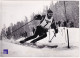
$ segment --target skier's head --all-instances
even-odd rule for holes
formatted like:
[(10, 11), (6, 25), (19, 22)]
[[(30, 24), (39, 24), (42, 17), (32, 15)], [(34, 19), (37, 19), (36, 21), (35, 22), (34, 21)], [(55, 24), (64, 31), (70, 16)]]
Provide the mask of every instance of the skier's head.
[(52, 10), (48, 9), (47, 12), (47, 17), (50, 19), (53, 15), (53, 14)]
[(43, 17), (39, 14), (38, 14), (34, 16), (34, 19), (37, 20), (41, 20), (42, 18)]

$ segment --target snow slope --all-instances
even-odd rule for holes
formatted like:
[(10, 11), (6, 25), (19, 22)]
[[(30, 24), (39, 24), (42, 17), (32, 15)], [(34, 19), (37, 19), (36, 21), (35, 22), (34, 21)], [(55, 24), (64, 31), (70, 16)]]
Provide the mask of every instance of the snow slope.
[(18, 45), (11, 43), (5, 42), (3, 41), (2, 51), (4, 49), (8, 49), (8, 54), (2, 54), (3, 57), (6, 57), (4, 56), (8, 57), (12, 56), (10, 57), (14, 56), (12, 57), (16, 56), (23, 57), (21, 56), (25, 57), (23, 56), (27, 57), (25, 56), (31, 57), (35, 56), (36, 58), (37, 56), (44, 57), (42, 56), (48, 57), (55, 56), (53, 57), (58, 57), (62, 56), (60, 57), (66, 56), (64, 57), (75, 56), (80, 56), (78, 55), (79, 49), (77, 46), (74, 46), (69, 49), (68, 49), (65, 47), (60, 46), (57, 48), (51, 48), (53, 49), (47, 48), (39, 49), (37, 48), (27, 47), (19, 45)]
[[(19, 45), (12, 43), (4, 41), (2, 41), (2, 52), (1, 50), (2, 54), (3, 57), (8, 56), (6, 57), (14, 56), (12, 57), (16, 56), (20, 56), (23, 57), (21, 56), (25, 57), (23, 56), (27, 57), (25, 56), (31, 57), (35, 56), (36, 57), (52, 57), (50, 56), (55, 57), (70, 57), (79, 56), (79, 29), (75, 28), (69, 28), (68, 30), (69, 32), (70, 46), (72, 48), (68, 49), (67, 46), (67, 38), (65, 34), (67, 33), (64, 34), (65, 30), (64, 31), (63, 28), (58, 28), (60, 29), (59, 33), (56, 35), (56, 36), (52, 41), (51, 43), (48, 42), (49, 38), (49, 34), (47, 34), (48, 36), (44, 39), (39, 41), (39, 43), (42, 43), (51, 45), (55, 44), (53, 45), (57, 44), (59, 46), (56, 48), (42, 48), (44, 49), (32, 48), (33, 47)], [(9, 54), (8, 52), (8, 54), (3, 54), (3, 49), (8, 49)], [(53, 30), (50, 30), (50, 32), (51, 36), (50, 37), (53, 35), (53, 31), (52, 33)], [(61, 29), (63, 30), (61, 32)], [(19, 41), (18, 39), (17, 41)]]

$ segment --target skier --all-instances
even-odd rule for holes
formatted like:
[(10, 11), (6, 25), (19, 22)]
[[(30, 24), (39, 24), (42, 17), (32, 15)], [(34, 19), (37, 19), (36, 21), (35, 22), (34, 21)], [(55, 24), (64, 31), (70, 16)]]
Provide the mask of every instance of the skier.
[[(27, 38), (21, 41), (20, 42), (20, 43), (24, 43), (29, 40), (33, 39), (34, 39), (30, 43), (34, 44), (38, 41), (46, 37), (47, 35), (47, 33), (51, 25), (53, 17), (51, 16), (53, 16), (53, 12), (49, 9), (48, 11), (47, 9), (47, 15), (45, 15), (44, 19), (41, 19), (40, 23), (36, 28), (34, 35)], [(39, 36), (40, 37), (36, 38), (37, 37), (39, 34)], [(40, 15), (39, 14), (39, 16), (40, 16)], [(41, 15), (41, 17), (42, 17), (42, 16)], [(37, 39), (35, 39), (34, 38), (35, 38)]]

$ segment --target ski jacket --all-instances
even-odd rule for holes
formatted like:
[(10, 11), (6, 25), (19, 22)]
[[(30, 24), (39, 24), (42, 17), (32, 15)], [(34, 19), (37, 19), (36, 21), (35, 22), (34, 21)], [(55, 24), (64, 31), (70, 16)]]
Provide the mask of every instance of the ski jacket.
[(50, 20), (49, 18), (48, 20), (47, 15), (43, 20), (40, 25), (41, 26), (47, 29), (49, 29), (52, 23), (52, 21), (53, 17), (52, 16)]

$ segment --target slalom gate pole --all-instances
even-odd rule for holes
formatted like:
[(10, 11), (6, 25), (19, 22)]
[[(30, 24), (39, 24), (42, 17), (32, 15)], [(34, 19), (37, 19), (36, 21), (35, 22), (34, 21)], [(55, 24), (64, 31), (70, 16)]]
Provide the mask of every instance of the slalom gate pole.
[(68, 28), (67, 30), (67, 36), (68, 44), (67, 48), (70, 48), (69, 41), (69, 37)]

